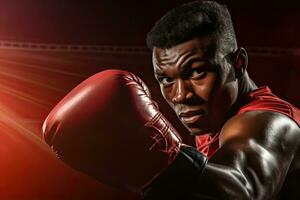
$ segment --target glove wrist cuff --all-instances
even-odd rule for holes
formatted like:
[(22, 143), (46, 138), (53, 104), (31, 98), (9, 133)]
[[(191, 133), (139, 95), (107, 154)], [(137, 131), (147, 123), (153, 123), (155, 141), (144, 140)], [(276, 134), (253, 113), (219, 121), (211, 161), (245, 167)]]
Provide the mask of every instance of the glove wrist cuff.
[(173, 162), (169, 165), (167, 169), (160, 174), (142, 191), (145, 199), (154, 199), (158, 197), (162, 198), (163, 197), (167, 197), (169, 198), (177, 193), (183, 194), (185, 190), (194, 186), (196, 182), (197, 182), (201, 179), (201, 175), (207, 163), (207, 157), (205, 156), (195, 148), (190, 146), (185, 145), (181, 145), (180, 150), (177, 156)]

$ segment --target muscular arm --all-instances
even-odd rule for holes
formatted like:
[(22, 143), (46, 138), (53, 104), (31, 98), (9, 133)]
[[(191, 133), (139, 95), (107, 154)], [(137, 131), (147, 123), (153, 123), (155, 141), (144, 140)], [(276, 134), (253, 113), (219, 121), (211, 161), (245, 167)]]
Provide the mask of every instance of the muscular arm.
[(187, 194), (191, 195), (190, 199), (220, 199), (224, 200), (243, 199), (241, 200), (253, 199), (257, 200), (272, 199), (279, 191), (299, 143), (299, 127), (289, 118), (281, 114), (263, 111), (255, 111), (238, 115), (229, 120), (222, 129), (220, 135), (220, 139), (221, 147), (209, 161), (202, 172), (201, 176), (195, 175), (189, 179), (190, 183), (178, 183), (187, 189)]
[(222, 196), (222, 199), (270, 199), (278, 192), (283, 182), (299, 142), (299, 129), (295, 123), (290, 119), (280, 114), (262, 111), (255, 111), (242, 114), (235, 117), (226, 123), (220, 134), (221, 149), (213, 156), (202, 175), (201, 180), (203, 193), (207, 193), (207, 195), (218, 197)]

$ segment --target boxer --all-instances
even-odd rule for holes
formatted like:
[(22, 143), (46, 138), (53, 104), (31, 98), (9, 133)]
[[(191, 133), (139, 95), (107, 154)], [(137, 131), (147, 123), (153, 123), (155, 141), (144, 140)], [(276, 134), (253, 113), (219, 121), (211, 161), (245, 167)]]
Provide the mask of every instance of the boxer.
[[(230, 15), (226, 7), (213, 1), (196, 1), (176, 7), (163, 16), (154, 26), (147, 35), (147, 44), (152, 51), (154, 72), (163, 96), (176, 113), (181, 121), (195, 138), (197, 149), (209, 158), (208, 162), (203, 171), (192, 175), (199, 178), (192, 183), (193, 187), (186, 187), (186, 183), (177, 180), (175, 172), (166, 177), (156, 179), (156, 183), (149, 187), (146, 199), (159, 199), (172, 194), (175, 198), (183, 194), (185, 199), (242, 199), (269, 200), (280, 199), (300, 199), (300, 193), (297, 189), (299, 182), (299, 167), (300, 155), (299, 151), (300, 129), (300, 110), (289, 103), (275, 96), (267, 86), (257, 87), (247, 73), (248, 57), (245, 49), (238, 46)], [(177, 184), (182, 190), (172, 191), (163, 186), (169, 183)]]

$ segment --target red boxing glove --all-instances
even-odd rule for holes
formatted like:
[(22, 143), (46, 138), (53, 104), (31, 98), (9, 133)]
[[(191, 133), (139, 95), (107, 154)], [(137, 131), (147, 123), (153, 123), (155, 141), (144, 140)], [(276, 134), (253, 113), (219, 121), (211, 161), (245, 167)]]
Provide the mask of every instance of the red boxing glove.
[(60, 102), (50, 113), (44, 123), (43, 127), (44, 139), (53, 149), (61, 159), (73, 167), (88, 174), (93, 177), (105, 183), (132, 191), (136, 191), (141, 189), (148, 184), (173, 161), (178, 154), (181, 145), (181, 141), (180, 137), (172, 126), (160, 112), (156, 103), (150, 97), (149, 90), (140, 78), (133, 74), (125, 71), (117, 70), (106, 70), (95, 75), (89, 78), (80, 84), (75, 88), (65, 97)]

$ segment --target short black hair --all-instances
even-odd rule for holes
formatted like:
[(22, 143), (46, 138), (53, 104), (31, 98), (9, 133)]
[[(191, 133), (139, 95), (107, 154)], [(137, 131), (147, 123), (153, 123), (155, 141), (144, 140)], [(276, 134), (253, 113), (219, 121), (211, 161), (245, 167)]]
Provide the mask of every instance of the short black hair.
[(233, 51), (236, 49), (237, 45), (235, 34), (230, 14), (226, 6), (225, 6), (213, 1), (204, 1), (201, 0), (187, 3), (173, 9), (164, 15), (161, 19), (157, 21), (153, 28), (148, 32), (146, 42), (147, 40), (147, 46), (151, 49), (155, 47), (166, 49), (193, 38), (209, 35), (211, 34), (217, 36), (221, 45), (222, 49), (227, 48)]

